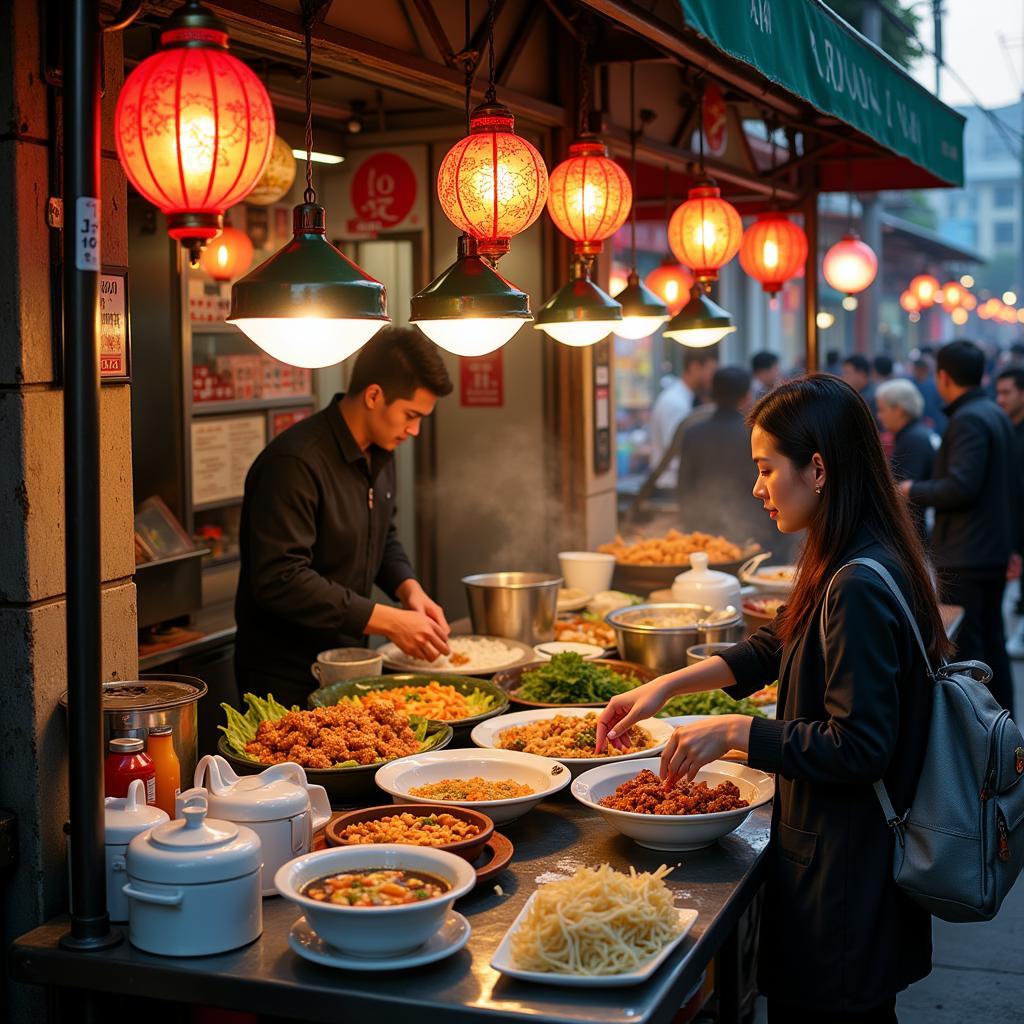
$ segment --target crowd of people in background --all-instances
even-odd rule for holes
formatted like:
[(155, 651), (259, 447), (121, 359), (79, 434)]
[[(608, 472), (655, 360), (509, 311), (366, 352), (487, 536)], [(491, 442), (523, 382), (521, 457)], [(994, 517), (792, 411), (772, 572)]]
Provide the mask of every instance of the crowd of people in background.
[[(909, 504), (942, 600), (964, 610), (957, 638), (957, 659), (983, 661), (993, 670), (990, 689), (1001, 705), (1013, 711), (1010, 657), (1024, 660), (1024, 628), (1007, 642), (1002, 608), (1008, 581), (1020, 581), (1024, 540), (1024, 343), (993, 354), (967, 339), (937, 347), (922, 346), (900, 365), (887, 355), (826, 353), (824, 371), (842, 378), (860, 395), (875, 418), (897, 488)], [(797, 557), (750, 498), (753, 476), (746, 414), (786, 378), (777, 354), (758, 351), (749, 366), (720, 366), (717, 348), (685, 350), (682, 371), (659, 395), (651, 413), (651, 488), (677, 502), (681, 526), (758, 542), (781, 560)], [(1024, 615), (1024, 592), (1018, 591), (1016, 613)]]

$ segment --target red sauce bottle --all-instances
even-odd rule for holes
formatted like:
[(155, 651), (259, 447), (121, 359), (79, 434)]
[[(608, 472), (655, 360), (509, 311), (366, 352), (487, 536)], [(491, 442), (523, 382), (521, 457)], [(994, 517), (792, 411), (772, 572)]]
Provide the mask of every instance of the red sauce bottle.
[(155, 804), (156, 796), (156, 773), (153, 761), (144, 751), (144, 743), (142, 739), (124, 738), (111, 739), (109, 746), (109, 752), (104, 764), (105, 797), (127, 797), (130, 783), (136, 779), (141, 779), (145, 786), (147, 804)]

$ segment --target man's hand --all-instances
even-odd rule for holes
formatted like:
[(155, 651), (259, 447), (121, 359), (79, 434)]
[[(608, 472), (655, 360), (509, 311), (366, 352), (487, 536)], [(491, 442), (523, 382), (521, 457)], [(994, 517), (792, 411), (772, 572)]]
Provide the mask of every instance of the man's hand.
[(451, 630), (441, 607), (427, 595), (418, 581), (414, 579), (410, 579), (403, 582), (397, 590), (397, 595), (404, 608), (421, 613), (426, 616), (438, 625), (443, 633), (445, 639), (449, 638)]
[(366, 627), (368, 633), (385, 636), (409, 657), (428, 662), (432, 662), (442, 655), (448, 654), (447, 633), (431, 618), (419, 611), (395, 608), (388, 605), (376, 604)]

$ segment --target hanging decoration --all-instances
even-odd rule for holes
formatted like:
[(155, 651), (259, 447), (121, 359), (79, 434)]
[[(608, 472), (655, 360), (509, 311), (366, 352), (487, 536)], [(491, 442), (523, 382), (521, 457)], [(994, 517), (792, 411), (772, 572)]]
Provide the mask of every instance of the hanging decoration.
[(942, 302), (939, 280), (930, 274), (922, 274), (914, 277), (907, 288), (918, 300), (921, 309), (928, 309), (937, 302)]
[(797, 274), (806, 261), (808, 249), (806, 235), (802, 229), (781, 212), (768, 212), (760, 215), (744, 234), (739, 253), (740, 263), (746, 273), (761, 282), (764, 291), (774, 299), (785, 283)]
[(863, 242), (851, 231), (828, 250), (824, 258), (822, 268), (825, 279), (832, 288), (849, 298), (864, 290), (874, 281), (878, 267), (877, 257), (871, 248)]
[(664, 302), (670, 315), (678, 313), (688, 301), (694, 281), (693, 277), (686, 268), (671, 258), (667, 258), (647, 275), (644, 284)]
[(204, 247), (200, 260), (200, 267), (211, 277), (220, 283), (236, 279), (248, 269), (252, 261), (254, 249), (252, 241), (246, 233), (229, 225), (225, 225), (220, 234)]
[(312, 26), (318, 3), (314, 0), (302, 0), (305, 50), (306, 162), (306, 187), (302, 201), (293, 211), (293, 237), (285, 246), (232, 287), (229, 323), (234, 323), (259, 346), (279, 361), (310, 368), (334, 365), (355, 352), (391, 319), (387, 314), (385, 287), (365, 273), (326, 239), (326, 210), (318, 201), (312, 178)]
[(246, 198), (266, 168), (274, 137), (274, 115), (268, 94), (257, 74), (228, 52), (228, 33), (223, 22), (195, 0), (188, 0), (167, 22), (161, 34), (161, 47), (133, 70), (122, 85), (115, 112), (115, 136), (119, 159), (132, 185), (167, 217), (168, 233), (188, 250), (193, 266), (197, 263), (202, 245), (221, 231), (224, 210)]
[(246, 198), (247, 203), (262, 206), (272, 205), (286, 196), (292, 188), (296, 175), (296, 161), (290, 145), (279, 135), (275, 135), (270, 157), (263, 173), (252, 190)]
[(899, 302), (902, 309), (909, 313), (918, 312), (920, 309), (920, 302), (915, 293), (908, 289), (902, 292), (899, 298)]
[(538, 312), (534, 327), (545, 332), (556, 341), (574, 347), (582, 347), (594, 344), (618, 329), (622, 319), (622, 308), (618, 303), (590, 280), (588, 260), (576, 255), (572, 261), (570, 281), (552, 296)]
[(943, 308), (946, 312), (951, 313), (956, 309), (964, 306), (966, 299), (969, 294), (966, 288), (959, 281), (951, 280), (941, 286), (941, 303)]

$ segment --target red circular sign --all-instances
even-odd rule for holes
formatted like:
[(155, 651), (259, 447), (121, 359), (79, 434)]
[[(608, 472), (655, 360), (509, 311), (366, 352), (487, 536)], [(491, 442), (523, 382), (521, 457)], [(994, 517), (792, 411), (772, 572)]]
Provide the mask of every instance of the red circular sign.
[(393, 228), (401, 224), (412, 208), (416, 199), (417, 183), (413, 170), (403, 158), (393, 153), (381, 152), (370, 157), (363, 162), (354, 175), (351, 187), (351, 199), (355, 215), (354, 220), (368, 230)]

